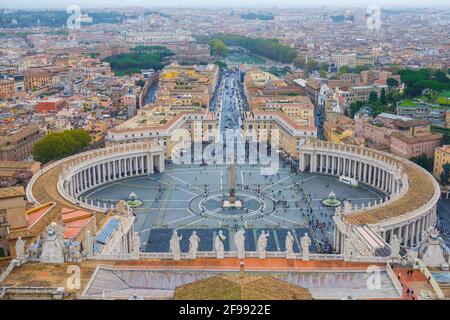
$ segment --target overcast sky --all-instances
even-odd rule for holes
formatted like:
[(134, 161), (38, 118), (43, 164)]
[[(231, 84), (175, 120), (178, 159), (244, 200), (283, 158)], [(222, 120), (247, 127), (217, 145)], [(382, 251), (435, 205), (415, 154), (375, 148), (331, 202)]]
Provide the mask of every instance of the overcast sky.
[(0, 7), (5, 8), (65, 8), (70, 5), (78, 5), (82, 8), (105, 7), (140, 6), (151, 7), (232, 7), (289, 7), (320, 6), (324, 5), (328, 7), (341, 6), (349, 6), (366, 7), (373, 4), (383, 7), (396, 7), (400, 6), (415, 7), (450, 6), (450, 0), (313, 0), (315, 1), (307, 0), (125, 0), (127, 1), (119, 0), (0, 0)]

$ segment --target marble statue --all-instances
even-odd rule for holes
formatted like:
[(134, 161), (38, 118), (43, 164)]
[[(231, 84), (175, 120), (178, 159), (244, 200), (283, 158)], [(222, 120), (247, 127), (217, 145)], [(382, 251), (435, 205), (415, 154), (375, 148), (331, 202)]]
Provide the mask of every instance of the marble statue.
[(307, 233), (305, 233), (305, 234), (301, 239), (302, 257), (303, 261), (309, 261), (310, 254), (309, 249), (310, 244), (311, 246), (311, 241)]
[(288, 259), (292, 259), (294, 258), (293, 245), (295, 240), (291, 232), (289, 231), (288, 230), (285, 241), (286, 253), (286, 258)]
[(344, 260), (348, 260), (349, 259), (354, 255), (354, 248), (351, 240), (349, 237), (345, 237), (344, 242), (344, 247), (343, 252), (344, 256)]
[(139, 234), (136, 232), (135, 231), (132, 237), (132, 253), (140, 253), (140, 248), (141, 242)]
[(193, 231), (192, 235), (189, 238), (189, 257), (192, 259), (196, 259), (200, 239), (196, 233), (196, 231)]
[(42, 234), (28, 247), (27, 251), (28, 257), (30, 260), (35, 261), (39, 260), (40, 255), (42, 250)]
[(179, 241), (180, 242), (182, 238), (182, 236), (178, 236), (177, 231), (175, 230), (173, 230), (172, 236), (170, 240), (170, 249), (172, 253), (174, 261), (175, 260), (180, 260), (181, 258), (181, 253)]
[(392, 258), (396, 258), (400, 257), (400, 252), (401, 238), (399, 238), (395, 233), (392, 237), (391, 244), (390, 242), (391, 248), (391, 253), (390, 257)]
[(352, 206), (350, 202), (348, 201), (344, 201), (344, 215), (346, 215), (351, 214), (352, 210)]
[(65, 252), (65, 248), (63, 238), (63, 234), (62, 227), (58, 226), (56, 222), (52, 222), (51, 224), (46, 227), (44, 239), (42, 245), (42, 251), (40, 257), (40, 262), (45, 263), (64, 263)]
[(258, 239), (257, 246), (258, 244), (258, 257), (262, 259), (265, 259), (266, 257), (266, 250), (269, 233), (268, 232), (266, 233), (263, 229)]
[(238, 259), (244, 259), (245, 257), (245, 249), (244, 245), (245, 241), (245, 232), (242, 228), (235, 233), (234, 239), (237, 249), (237, 253)]
[(413, 248), (408, 248), (407, 247), (405, 256), (402, 257), (403, 260), (406, 264), (410, 264), (414, 265), (415, 264), (417, 259), (418, 259), (418, 251)]
[(70, 262), (81, 262), (82, 258), (80, 251), (80, 243), (76, 241), (67, 241), (66, 244), (65, 257), (65, 261)]
[(25, 249), (25, 241), (19, 236), (16, 242), (15, 248), (16, 252), (16, 259), (20, 261), (22, 261), (26, 260)]
[(93, 241), (94, 241), (91, 233), (88, 229), (85, 233), (83, 241), (83, 254), (87, 256), (89, 256), (93, 254)]
[(422, 232), (421, 237), (421, 241), (419, 242), (423, 243), (428, 242), (430, 238), (434, 232), (435, 228), (431, 226), (429, 227), (423, 231)]
[(219, 230), (219, 231), (215, 238), (214, 242), (214, 246), (217, 256), (218, 259), (220, 259), (224, 258), (224, 247), (223, 242), (226, 238), (223, 234), (222, 230)]
[(427, 266), (435, 268), (440, 268), (444, 270), (449, 270), (449, 250), (444, 241), (440, 235), (438, 230), (434, 228), (431, 228), (427, 230), (426, 238), (422, 239), (418, 249), (418, 258)]
[(341, 208), (342, 207), (336, 207), (335, 210), (334, 215), (338, 216), (342, 216), (343, 212)]

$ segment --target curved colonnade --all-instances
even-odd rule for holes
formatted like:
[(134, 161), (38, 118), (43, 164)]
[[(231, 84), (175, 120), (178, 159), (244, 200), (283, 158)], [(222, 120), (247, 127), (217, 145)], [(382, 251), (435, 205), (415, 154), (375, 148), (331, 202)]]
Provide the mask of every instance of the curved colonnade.
[[(301, 147), (299, 153), (299, 169), (303, 171), (307, 170), (311, 172), (336, 176), (343, 176), (355, 179), (360, 183), (375, 188), (386, 195), (384, 201), (376, 202), (365, 207), (352, 207), (350, 212), (344, 212), (344, 219), (347, 225), (367, 225), (374, 229), (386, 242), (390, 243), (394, 234), (402, 239), (402, 245), (413, 246), (419, 242), (423, 231), (436, 224), (436, 208), (440, 195), (440, 190), (437, 183), (430, 173), (408, 160), (380, 151), (359, 147), (320, 141), (306, 141)], [(339, 232), (335, 232), (335, 242), (339, 246), (341, 241)]]
[[(80, 196), (86, 192), (103, 184), (131, 177), (152, 174), (157, 171), (160, 172), (164, 171), (164, 152), (162, 147), (156, 144), (129, 144), (114, 146), (82, 153), (57, 161), (45, 167), (34, 176), (27, 187), (27, 198), (37, 204), (39, 204), (48, 197), (57, 198), (53, 201), (62, 201), (91, 211), (102, 212), (108, 211), (111, 207), (107, 208), (106, 203), (87, 201)], [(43, 196), (40, 189), (49, 175), (57, 175), (56, 190), (52, 190), (52, 186), (46, 186), (48, 189)]]
[[(428, 172), (408, 160), (389, 154), (371, 149), (319, 141), (305, 141), (299, 152), (299, 169), (303, 171), (308, 170), (313, 173), (354, 178), (360, 183), (376, 189), (386, 195), (384, 201), (370, 203), (365, 207), (354, 207), (343, 214), (345, 222), (348, 226), (367, 225), (379, 234), (386, 242), (390, 243), (394, 234), (401, 238), (403, 245), (412, 246), (420, 241), (423, 231), (436, 224), (436, 207), (440, 192), (438, 184)], [(37, 204), (54, 201), (76, 208), (80, 207), (95, 212), (107, 212), (110, 208), (104, 203), (87, 202), (80, 196), (88, 191), (101, 185), (129, 177), (152, 174), (156, 171), (164, 172), (164, 148), (157, 144), (134, 143), (108, 147), (75, 155), (55, 162), (46, 166), (34, 176), (27, 187), (27, 198)], [(342, 241), (340, 231), (335, 231), (335, 243)]]

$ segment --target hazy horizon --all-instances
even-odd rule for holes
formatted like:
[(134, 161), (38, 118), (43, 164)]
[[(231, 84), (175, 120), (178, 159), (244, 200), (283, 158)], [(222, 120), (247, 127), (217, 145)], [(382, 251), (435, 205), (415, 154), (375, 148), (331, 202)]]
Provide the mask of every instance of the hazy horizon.
[(213, 2), (209, 0), (127, 0), (125, 6), (123, 1), (115, 0), (97, 0), (93, 1), (85, 0), (63, 0), (59, 1), (51, 0), (41, 0), (37, 6), (36, 1), (30, 0), (15, 0), (12, 4), (11, 2), (0, 4), (0, 8), (7, 9), (64, 9), (71, 5), (77, 5), (84, 9), (95, 8), (115, 8), (138, 7), (145, 7), (149, 8), (156, 7), (162, 8), (185, 7), (226, 8), (266, 8), (275, 7), (279, 8), (324, 7), (328, 8), (339, 7), (367, 7), (371, 5), (377, 5), (381, 7), (388, 7), (421, 8), (425, 7), (429, 8), (434, 7), (450, 7), (450, 0), (383, 0), (317, 0), (312, 4), (305, 4), (295, 0), (217, 0)]

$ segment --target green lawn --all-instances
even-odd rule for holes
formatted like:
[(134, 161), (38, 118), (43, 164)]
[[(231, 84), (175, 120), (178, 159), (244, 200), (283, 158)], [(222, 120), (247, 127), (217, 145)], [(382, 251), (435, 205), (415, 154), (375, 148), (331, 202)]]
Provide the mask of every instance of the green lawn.
[(399, 105), (400, 107), (413, 106), (418, 106), (419, 104), (420, 103), (416, 101), (411, 99), (403, 99), (401, 103)]
[[(414, 106), (418, 106), (419, 104), (419, 100), (421, 100), (427, 103), (430, 103), (429, 98), (425, 96), (421, 96), (416, 99), (403, 99), (401, 103), (398, 105), (401, 107)], [(438, 97), (437, 101), (441, 106), (442, 107), (446, 106), (450, 106), (450, 91), (446, 91), (442, 93)], [(438, 107), (433, 107), (436, 108), (440, 108)]]
[(441, 93), (438, 98), (438, 103), (444, 105), (450, 105), (450, 91), (445, 91)]

